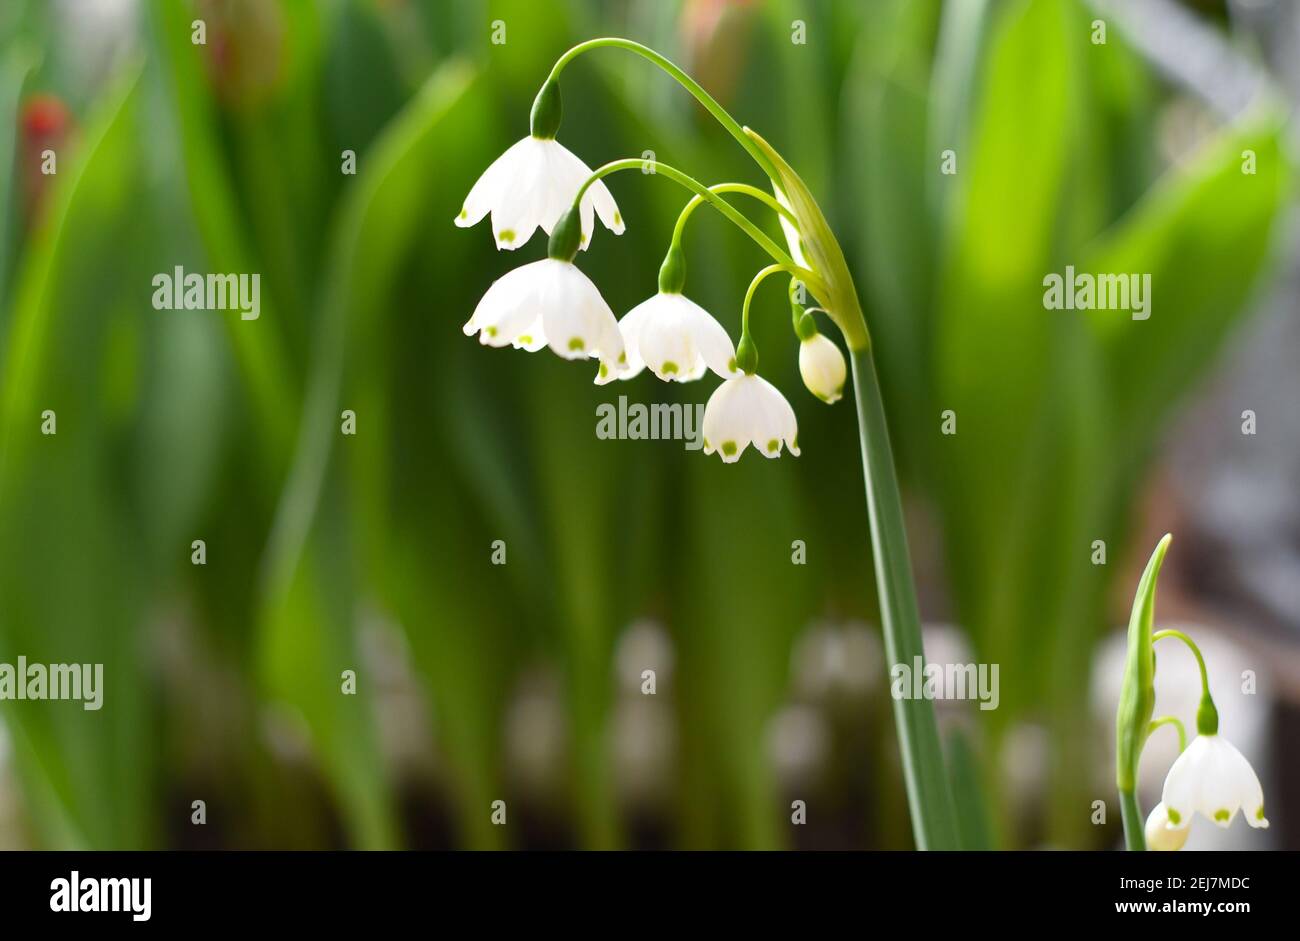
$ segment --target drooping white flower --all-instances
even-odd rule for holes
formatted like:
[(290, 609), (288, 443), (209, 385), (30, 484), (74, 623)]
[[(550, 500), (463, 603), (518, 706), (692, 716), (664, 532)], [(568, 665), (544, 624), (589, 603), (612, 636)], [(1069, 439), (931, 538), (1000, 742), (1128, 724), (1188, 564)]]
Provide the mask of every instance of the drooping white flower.
[(725, 463), (736, 462), (750, 443), (767, 458), (779, 457), (783, 441), (791, 454), (798, 456), (796, 417), (792, 408), (781, 392), (760, 376), (749, 374), (725, 381), (713, 393), (706, 406), (703, 420), (704, 454), (718, 452)]
[(1155, 851), (1176, 851), (1185, 846), (1191, 827), (1172, 828), (1168, 826), (1169, 820), (1166, 806), (1162, 802), (1156, 804), (1149, 815), (1145, 825), (1145, 836), (1148, 849)]
[(820, 333), (816, 333), (800, 342), (799, 367), (805, 386), (815, 395), (828, 404), (838, 401), (842, 396), (847, 373), (844, 357), (835, 343)]
[(1197, 811), (1220, 826), (1228, 827), (1239, 808), (1250, 826), (1265, 829), (1269, 824), (1264, 815), (1263, 796), (1261, 785), (1250, 763), (1237, 749), (1218, 734), (1202, 734), (1197, 736), (1175, 761), (1169, 771), (1163, 788), (1162, 801), (1168, 816), (1167, 828), (1178, 829), (1188, 827), (1193, 813)]
[(627, 351), (627, 370), (621, 378), (630, 379), (647, 366), (662, 380), (684, 382), (698, 379), (708, 367), (725, 380), (741, 375), (735, 364), (735, 349), (725, 329), (704, 309), (681, 294), (661, 291), (630, 310), (619, 323)]
[(498, 279), (490, 286), (463, 329), (466, 335), (478, 334), (481, 343), (495, 347), (510, 345), (532, 352), (548, 345), (558, 355), (566, 359), (600, 358), (600, 367), (596, 382), (602, 384), (612, 381), (626, 369), (625, 348), (616, 318), (592, 281), (570, 262), (547, 258), (521, 266)]
[[(592, 172), (586, 164), (556, 140), (528, 136), (515, 143), (492, 163), (473, 186), (455, 220), (459, 227), (473, 226), (490, 212), (497, 248), (514, 249), (527, 242), (539, 226), (549, 235), (558, 219), (570, 206), (576, 193)], [(593, 228), (593, 214), (598, 214), (605, 227), (620, 235), (625, 227), (616, 203), (603, 181), (597, 180), (584, 193), (580, 206), (582, 230), (581, 246), (584, 250), (589, 244)]]

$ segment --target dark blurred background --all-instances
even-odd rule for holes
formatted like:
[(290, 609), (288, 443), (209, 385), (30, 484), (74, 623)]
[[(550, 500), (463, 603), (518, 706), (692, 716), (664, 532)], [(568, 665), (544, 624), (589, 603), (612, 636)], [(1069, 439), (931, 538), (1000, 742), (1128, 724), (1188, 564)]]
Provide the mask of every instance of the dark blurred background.
[[(5, 0), (0, 30), (0, 659), (105, 664), (104, 709), (63, 702), (0, 702), (0, 847), (476, 847), (907, 848), (911, 843), (878, 628), (853, 404), (821, 405), (800, 385), (785, 299), (760, 294), (753, 316), (766, 374), (796, 407), (803, 457), (724, 466), (674, 442), (598, 440), (595, 406), (612, 400), (704, 402), (715, 383), (591, 385), (592, 369), (470, 343), (459, 329), (494, 277), (545, 252), (540, 236), (513, 254), (496, 252), (486, 225), (460, 231), (451, 222), (478, 173), (526, 129), (530, 102), (557, 55), (583, 38), (621, 34), (661, 49), (785, 155), (814, 190), (846, 250), (872, 332), (902, 474), (929, 657), (1000, 664), (1000, 707), (939, 704), (968, 847), (1117, 847), (1112, 742), (1124, 626), (1140, 569), (1160, 533), (1174, 532), (1156, 615), (1203, 640), (1225, 733), (1263, 778), (1272, 829), (1194, 827), (1190, 846), (1299, 847), (1300, 585), (1300, 440), (1293, 116), (1300, 94), (1300, 5), (1282, 0), (1006, 0), (495, 2), (420, 0)], [(648, 151), (706, 181), (763, 182), (745, 153), (669, 78), (628, 54), (600, 49), (565, 70), (562, 142), (591, 165)], [(649, 294), (684, 192), (656, 178), (622, 173), (609, 181), (629, 228), (620, 238), (601, 230), (579, 262), (620, 315)], [(688, 234), (689, 292), (737, 336), (741, 296), (763, 258), (716, 215), (698, 212)], [(1151, 273), (1152, 319), (1043, 309), (1042, 276), (1070, 264), (1082, 271)], [(261, 315), (152, 309), (154, 274), (185, 271), (261, 273)], [(1185, 650), (1161, 655), (1157, 711), (1194, 715), (1197, 674)], [(1177, 745), (1162, 729), (1143, 760), (1143, 807), (1153, 804)], [(356, 435), (340, 434), (341, 410), (356, 412)], [(57, 413), (57, 436), (40, 434), (43, 411)], [(791, 825), (793, 800), (806, 801), (807, 824)], [(957, 435), (940, 434), (943, 411), (957, 414)]]

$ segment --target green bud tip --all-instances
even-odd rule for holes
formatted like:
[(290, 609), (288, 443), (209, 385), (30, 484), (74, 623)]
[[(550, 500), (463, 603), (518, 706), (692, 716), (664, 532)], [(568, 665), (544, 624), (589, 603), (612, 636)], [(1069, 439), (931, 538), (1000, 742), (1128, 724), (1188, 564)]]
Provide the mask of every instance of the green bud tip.
[(795, 319), (795, 331), (799, 339), (804, 342), (809, 340), (818, 335), (818, 331), (815, 319), (813, 315), (805, 311), (801, 311)]
[(582, 234), (580, 214), (576, 206), (566, 211), (557, 222), (550, 237), (548, 248), (548, 258), (571, 263), (575, 257), (581, 244)]
[(758, 350), (747, 330), (742, 335), (737, 347), (736, 360), (737, 367), (748, 375), (753, 375), (756, 371), (758, 363)]
[(686, 268), (684, 254), (679, 244), (674, 242), (670, 247), (659, 270), (658, 281), (658, 288), (660, 293), (671, 294), (680, 294), (684, 287), (686, 276)]
[(530, 130), (533, 137), (546, 140), (555, 138), (561, 122), (562, 112), (562, 103), (558, 83), (553, 81), (547, 81), (538, 92), (532, 107), (530, 119)]

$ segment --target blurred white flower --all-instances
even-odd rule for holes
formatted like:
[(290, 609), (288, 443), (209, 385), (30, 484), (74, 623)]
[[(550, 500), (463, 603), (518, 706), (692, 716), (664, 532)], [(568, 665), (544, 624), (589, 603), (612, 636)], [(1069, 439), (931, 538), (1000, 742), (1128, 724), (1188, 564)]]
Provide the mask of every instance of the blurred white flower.
[(1164, 803), (1157, 803), (1149, 815), (1145, 827), (1145, 836), (1148, 849), (1155, 851), (1175, 851), (1181, 849), (1185, 844), (1190, 831), (1190, 827), (1172, 828), (1168, 825), (1169, 820), (1167, 810)]
[[(515, 143), (491, 164), (472, 187), (455, 222), (460, 227), (472, 226), (490, 212), (493, 232), (498, 248), (515, 249), (529, 240), (539, 226), (549, 235), (591, 172), (586, 164), (556, 140), (529, 136)], [(589, 245), (593, 227), (593, 213), (598, 214), (603, 224), (616, 234), (621, 234), (625, 227), (616, 203), (603, 181), (597, 180), (584, 193), (580, 206), (583, 250)]]
[(1250, 763), (1235, 747), (1217, 734), (1203, 734), (1196, 737), (1170, 768), (1164, 785), (1162, 802), (1168, 815), (1167, 828), (1180, 829), (1188, 828), (1193, 812), (1197, 811), (1220, 826), (1228, 827), (1239, 808), (1251, 828), (1268, 828), (1268, 821), (1265, 817), (1262, 787)]
[(799, 367), (805, 386), (816, 396), (828, 404), (838, 401), (842, 396), (847, 374), (845, 359), (836, 344), (821, 333), (815, 333), (810, 338), (800, 341)]
[(798, 456), (796, 417), (792, 408), (781, 392), (760, 376), (750, 374), (727, 380), (716, 389), (707, 403), (703, 419), (704, 453), (711, 454), (716, 451), (726, 463), (736, 462), (750, 443), (767, 458), (779, 457), (783, 441), (791, 454)]
[(623, 317), (620, 326), (627, 349), (628, 368), (621, 378), (630, 379), (647, 366), (662, 380), (684, 382), (698, 379), (708, 367), (725, 380), (741, 375), (735, 364), (735, 349), (725, 329), (703, 308), (680, 293), (666, 293), (661, 291), (636, 306)]
[(463, 328), (466, 335), (478, 333), (481, 343), (495, 347), (510, 345), (533, 353), (547, 345), (558, 355), (566, 359), (599, 358), (600, 366), (596, 382), (602, 384), (612, 381), (626, 369), (627, 360), (622, 336), (616, 318), (592, 281), (570, 262), (547, 258), (527, 264), (504, 275), (492, 284)]
[(830, 733), (824, 716), (820, 710), (808, 705), (795, 704), (785, 706), (772, 717), (767, 728), (767, 745), (769, 758), (784, 787), (797, 787), (811, 783), (823, 773), (830, 753)]

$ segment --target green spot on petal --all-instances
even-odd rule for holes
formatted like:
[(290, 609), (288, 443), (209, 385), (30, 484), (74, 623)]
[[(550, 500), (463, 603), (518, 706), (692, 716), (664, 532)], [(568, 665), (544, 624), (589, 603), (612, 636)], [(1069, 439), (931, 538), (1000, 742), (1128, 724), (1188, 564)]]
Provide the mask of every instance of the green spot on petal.
[(779, 441), (776, 439), (771, 439), (768, 443), (768, 448), (769, 452), (776, 452), (779, 448)]
[(459, 214), (458, 219), (466, 219), (468, 214), (466, 210), (463, 207)]
[(737, 444), (733, 441), (727, 441), (722, 444), (722, 453), (728, 456), (731, 456), (737, 453)]
[(1167, 815), (1170, 823), (1177, 825), (1181, 822), (1181, 815), (1174, 808), (1167, 808)]
[(510, 243), (514, 241), (516, 236), (514, 231), (510, 229), (500, 231), (498, 238), (501, 242)]
[(608, 369), (607, 365), (602, 361), (599, 366), (598, 373), (601, 378), (605, 378), (608, 374)]
[(734, 356), (730, 358), (728, 365), (728, 370), (732, 372), (737, 371), (737, 362)]
[(1257, 820), (1261, 820), (1265, 819), (1265, 814), (1264, 807), (1261, 805), (1258, 809), (1255, 816)]
[(622, 218), (620, 212), (616, 211), (613, 217), (613, 221), (615, 226), (622, 224)]
[(676, 363), (669, 361), (665, 361), (661, 368), (662, 374), (676, 374), (679, 370)]
[(1215, 812), (1214, 817), (1215, 821), (1228, 822), (1231, 816), (1230, 812), (1226, 809), (1221, 809)]
[(521, 344), (528, 344), (533, 342), (533, 338), (529, 335), (520, 335), (516, 340)]
[(497, 334), (497, 329), (493, 326), (487, 326), (484, 331), (489, 337), (495, 337)]
[(583, 350), (585, 346), (583, 339), (579, 337), (572, 337), (568, 344), (568, 350)]

